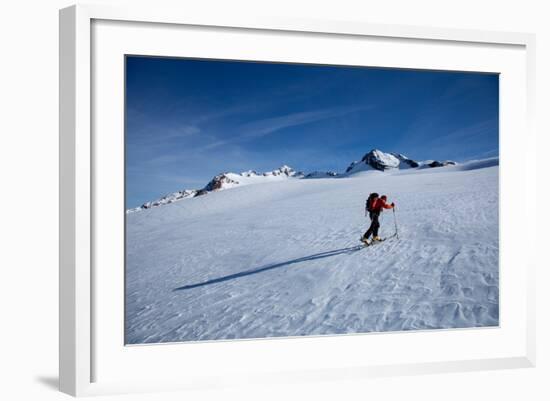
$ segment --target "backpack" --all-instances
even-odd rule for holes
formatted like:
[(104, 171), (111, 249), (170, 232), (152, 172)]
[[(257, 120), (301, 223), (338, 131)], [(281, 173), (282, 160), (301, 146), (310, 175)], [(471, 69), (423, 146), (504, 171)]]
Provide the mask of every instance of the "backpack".
[(371, 193), (366, 201), (366, 207), (365, 205), (366, 211), (371, 212), (374, 210), (372, 208), (373, 204), (373, 200), (379, 197), (378, 193)]

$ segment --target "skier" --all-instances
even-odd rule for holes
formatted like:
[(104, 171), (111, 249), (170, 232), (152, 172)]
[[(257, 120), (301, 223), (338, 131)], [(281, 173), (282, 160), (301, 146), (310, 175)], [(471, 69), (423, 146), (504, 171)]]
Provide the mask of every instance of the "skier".
[[(391, 209), (395, 207), (395, 203), (388, 204), (386, 194), (379, 197), (377, 193), (372, 193), (367, 200), (366, 205), (366, 212), (368, 212), (371, 222), (370, 226), (361, 239), (361, 241), (368, 245), (372, 244), (375, 241), (381, 241), (382, 239), (378, 236), (378, 232), (380, 225), (379, 221), (380, 213), (385, 209)], [(371, 234), (373, 235), (372, 241), (368, 241)]]

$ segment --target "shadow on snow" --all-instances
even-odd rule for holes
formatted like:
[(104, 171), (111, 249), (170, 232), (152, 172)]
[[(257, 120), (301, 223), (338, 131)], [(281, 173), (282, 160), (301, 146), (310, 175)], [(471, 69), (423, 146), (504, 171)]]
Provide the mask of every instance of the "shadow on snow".
[(315, 260), (357, 251), (364, 248), (363, 244), (356, 246), (333, 250), (302, 257), (283, 262), (278, 263), (265, 266), (229, 275), (224, 276), (199, 283), (187, 285), (176, 288), (173, 291), (187, 290), (200, 287), (223, 282), (247, 276), (282, 267), (302, 262)]

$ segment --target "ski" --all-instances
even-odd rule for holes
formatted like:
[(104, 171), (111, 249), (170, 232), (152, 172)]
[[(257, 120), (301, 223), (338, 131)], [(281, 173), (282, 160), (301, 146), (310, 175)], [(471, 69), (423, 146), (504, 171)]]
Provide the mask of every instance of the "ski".
[(380, 243), (392, 238), (396, 237), (398, 235), (395, 233), (387, 237), (381, 238), (380, 240), (372, 241), (369, 243), (368, 244), (363, 241), (361, 237), (360, 239), (360, 242), (366, 247), (374, 245), (377, 243)]

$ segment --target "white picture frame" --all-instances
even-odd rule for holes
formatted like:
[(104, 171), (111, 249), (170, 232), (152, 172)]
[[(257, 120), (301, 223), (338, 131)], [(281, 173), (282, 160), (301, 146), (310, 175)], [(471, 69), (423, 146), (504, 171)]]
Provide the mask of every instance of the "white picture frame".
[[(361, 22), (279, 19), (275, 18), (234, 19), (200, 15), (188, 15), (182, 11), (150, 8), (114, 8), (106, 6), (79, 5), (60, 10), (60, 390), (74, 396), (179, 389), (201, 389), (240, 383), (230, 374), (233, 368), (240, 372), (240, 382), (274, 383), (439, 372), (528, 367), (535, 365), (535, 335), (534, 274), (536, 259), (527, 241), (514, 242), (514, 251), (502, 246), (513, 241), (512, 232), (519, 222), (505, 205), (516, 201), (506, 182), (519, 183), (525, 191), (535, 193), (535, 182), (524, 164), (513, 170), (506, 163), (506, 155), (515, 150), (521, 163), (535, 159), (535, 136), (532, 126), (534, 106), (534, 59), (535, 37), (531, 34), (368, 24)], [(98, 195), (121, 183), (116, 178), (107, 184), (100, 179), (102, 162), (120, 166), (120, 142), (95, 141), (93, 127), (101, 126), (102, 113), (93, 101), (102, 91), (93, 86), (93, 76), (112, 64), (102, 64), (103, 55), (122, 55), (129, 35), (101, 39), (125, 30), (139, 36), (139, 30), (152, 28), (142, 54), (171, 55), (172, 51), (168, 46), (155, 52), (155, 40), (189, 28), (209, 34), (209, 30), (216, 31), (214, 37), (257, 34), (274, 43), (296, 36), (295, 52), (311, 38), (337, 39), (342, 41), (383, 40), (385, 46), (402, 42), (407, 46), (426, 46), (425, 53), (445, 52), (445, 46), (454, 46), (456, 53), (473, 51), (480, 56), (494, 48), (495, 56), (481, 71), (505, 72), (510, 86), (503, 85), (501, 111), (506, 117), (502, 123), (501, 197), (508, 199), (501, 208), (501, 247), (501, 259), (519, 261), (520, 270), (504, 270), (501, 283), (503, 318), (500, 328), (483, 330), (451, 330), (436, 335), (424, 332), (397, 334), (393, 333), (314, 338), (233, 341), (204, 344), (181, 344), (128, 348), (119, 339), (122, 334), (116, 322), (120, 317), (120, 282), (96, 271), (98, 264), (110, 257), (108, 252), (98, 253), (105, 217)], [(189, 365), (185, 377), (167, 375), (160, 369), (139, 371), (140, 364), (154, 366), (161, 360), (169, 360), (174, 352), (183, 353), (189, 362), (203, 355), (211, 361), (241, 357), (248, 362), (259, 362), (250, 355), (262, 355), (265, 366), (256, 366), (255, 372), (234, 362), (224, 364), (216, 371)], [(422, 358), (422, 347), (438, 341), (444, 344), (465, 342), (496, 345), (485, 352), (480, 348), (461, 358), (453, 354)], [(380, 355), (367, 362), (358, 351), (356, 357), (340, 358), (335, 351), (344, 347), (349, 350), (366, 348), (370, 346), (381, 349)], [(470, 58), (459, 65), (450, 58), (437, 64), (441, 68), (481, 70)], [(98, 301), (93, 297), (99, 289), (117, 302), (113, 314), (103, 313), (105, 301)], [(120, 113), (121, 73), (120, 69), (108, 81), (119, 87), (113, 100), (113, 113)], [(379, 65), (410, 68), (398, 59), (407, 55), (395, 55), (395, 60), (388, 55)], [(534, 224), (535, 208), (523, 211), (519, 218)], [(389, 356), (389, 346), (394, 351), (417, 348), (401, 358)], [(312, 363), (290, 362), (287, 355), (309, 356)], [(416, 68), (434, 68), (433, 61), (416, 60)], [(263, 53), (262, 59), (279, 60), (281, 56)], [(122, 117), (106, 118), (117, 127)], [(346, 60), (346, 48), (340, 53), (331, 55)], [(327, 351), (322, 359), (314, 358), (322, 348)], [(116, 375), (123, 363), (127, 375)], [(513, 93), (519, 94), (513, 103), (506, 103)], [(116, 269), (124, 269), (123, 265), (115, 263)], [(110, 332), (115, 340), (108, 344)], [(348, 63), (363, 64), (359, 59)]]

